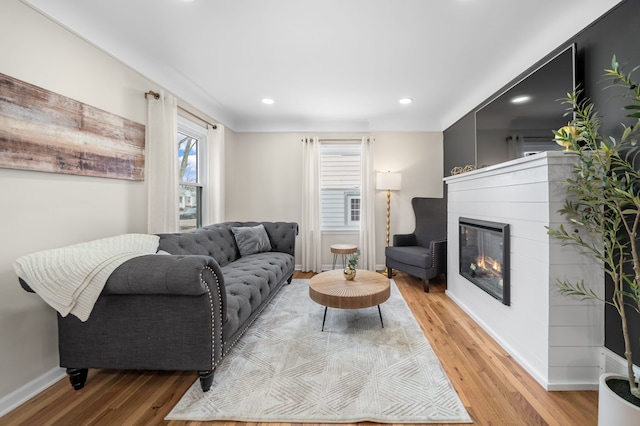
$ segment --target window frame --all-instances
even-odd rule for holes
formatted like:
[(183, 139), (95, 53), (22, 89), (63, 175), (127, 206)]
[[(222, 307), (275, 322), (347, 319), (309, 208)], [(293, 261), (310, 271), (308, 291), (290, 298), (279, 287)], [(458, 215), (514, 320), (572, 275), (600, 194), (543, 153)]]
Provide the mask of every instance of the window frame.
[[(181, 187), (190, 187), (195, 189), (196, 205), (196, 227), (182, 228), (182, 219), (178, 218), (180, 225), (180, 232), (186, 232), (201, 227), (206, 207), (204, 200), (206, 199), (206, 188), (204, 182), (204, 178), (206, 175), (207, 164), (204, 160), (206, 154), (207, 144), (207, 129), (186, 117), (179, 115), (176, 138), (180, 134), (193, 138), (197, 141), (196, 155), (197, 155), (195, 182), (186, 181), (182, 180), (184, 176), (178, 176), (178, 208), (179, 214), (184, 213), (181, 209), (181, 204), (180, 197)], [(177, 164), (179, 175), (179, 164)]]
[(359, 227), (360, 219), (356, 221), (352, 219), (353, 208), (352, 201), (357, 200), (358, 202), (358, 218), (362, 217), (360, 212), (362, 203), (361, 200), (361, 194), (358, 190), (358, 192), (345, 192), (345, 225), (350, 226), (354, 226), (354, 225)]
[[(321, 232), (327, 234), (333, 233), (340, 234), (352, 234), (359, 233), (360, 221), (350, 221), (350, 204), (348, 200), (356, 197), (361, 200), (361, 165), (362, 147), (361, 143), (347, 142), (331, 142), (322, 142), (320, 149), (320, 180), (319, 184), (320, 200), (320, 210)], [(341, 167), (343, 157), (355, 156), (358, 160), (353, 162), (344, 161), (346, 168), (352, 168), (351, 173), (346, 173), (344, 181), (331, 179), (331, 168)], [(342, 159), (332, 163), (324, 162), (333, 157)], [(327, 219), (327, 214), (333, 212), (332, 218)], [(325, 203), (330, 199), (334, 200), (331, 204)]]

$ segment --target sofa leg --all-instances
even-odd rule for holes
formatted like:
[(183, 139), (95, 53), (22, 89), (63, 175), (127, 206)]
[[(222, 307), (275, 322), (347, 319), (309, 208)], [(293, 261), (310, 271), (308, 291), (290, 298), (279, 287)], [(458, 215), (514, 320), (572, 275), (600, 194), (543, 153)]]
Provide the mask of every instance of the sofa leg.
[(287, 280), (287, 284), (291, 284), (293, 277), (293, 273)]
[(213, 382), (214, 372), (213, 370), (205, 370), (201, 371), (198, 371), (203, 392), (205, 392), (209, 391), (210, 387), (211, 387)]
[(74, 390), (79, 390), (83, 388), (85, 384), (87, 378), (88, 372), (88, 368), (66, 368), (66, 372), (69, 378), (69, 380)]
[(392, 277), (392, 268), (387, 267), (387, 276), (390, 280)]
[(425, 279), (423, 279), (423, 283), (424, 291), (428, 293), (429, 291), (429, 280)]

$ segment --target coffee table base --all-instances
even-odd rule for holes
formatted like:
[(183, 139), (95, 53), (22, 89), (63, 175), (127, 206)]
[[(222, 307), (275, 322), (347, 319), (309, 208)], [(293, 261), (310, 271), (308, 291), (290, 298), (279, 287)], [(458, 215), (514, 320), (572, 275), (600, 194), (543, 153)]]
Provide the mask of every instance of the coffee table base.
[[(325, 324), (327, 312), (328, 307), (325, 307), (323, 318), (323, 320), (321, 332), (323, 332)], [(378, 310), (381, 323), (381, 327), (384, 328), (383, 319), (382, 317), (380, 305), (377, 305)]]

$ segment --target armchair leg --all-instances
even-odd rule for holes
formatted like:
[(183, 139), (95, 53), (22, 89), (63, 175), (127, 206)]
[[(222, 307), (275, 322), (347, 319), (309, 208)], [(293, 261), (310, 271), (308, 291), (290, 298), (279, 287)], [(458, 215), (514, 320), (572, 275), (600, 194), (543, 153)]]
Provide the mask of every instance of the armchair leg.
[(87, 378), (88, 372), (88, 368), (66, 368), (66, 372), (69, 378), (69, 380), (74, 390), (79, 390), (83, 388), (85, 384)]
[(424, 291), (428, 293), (429, 291), (429, 280), (425, 279), (422, 279), (423, 283)]
[(203, 392), (205, 392), (209, 391), (209, 390), (212, 385), (213, 381), (214, 371), (212, 370), (205, 370), (201, 371), (198, 371)]
[(387, 267), (387, 276), (390, 280), (392, 277), (392, 268)]

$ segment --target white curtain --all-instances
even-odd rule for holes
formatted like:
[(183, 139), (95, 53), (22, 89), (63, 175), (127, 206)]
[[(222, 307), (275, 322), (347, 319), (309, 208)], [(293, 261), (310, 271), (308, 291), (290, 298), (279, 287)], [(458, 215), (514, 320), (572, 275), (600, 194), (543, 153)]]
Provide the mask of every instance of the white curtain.
[(320, 213), (320, 189), (319, 185), (320, 175), (320, 142), (318, 137), (303, 139), (303, 175), (302, 198), (302, 214), (300, 236), (301, 234), (302, 258), (301, 267), (302, 271), (306, 271), (321, 272), (321, 236)]
[(207, 192), (206, 196), (207, 198), (207, 214), (203, 221), (203, 225), (208, 225), (225, 221), (225, 142), (224, 135), (225, 129), (223, 125), (218, 124), (214, 127), (209, 125), (207, 129), (207, 180), (206, 184)]
[(148, 210), (147, 233), (160, 233), (175, 232), (179, 231), (178, 188), (177, 176), (178, 172), (177, 131), (177, 99), (172, 95), (160, 91), (158, 100), (152, 96), (148, 96), (148, 117), (146, 131), (146, 174), (148, 194)]
[(516, 159), (522, 157), (523, 149), (522, 136), (517, 134), (513, 134), (507, 138), (508, 159)]
[(373, 167), (374, 151), (374, 139), (363, 137), (361, 151), (361, 204), (360, 221), (359, 244), (360, 251), (359, 268), (374, 271), (376, 266), (375, 213), (375, 175)]

